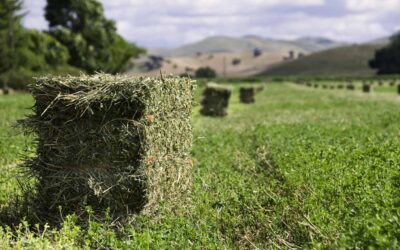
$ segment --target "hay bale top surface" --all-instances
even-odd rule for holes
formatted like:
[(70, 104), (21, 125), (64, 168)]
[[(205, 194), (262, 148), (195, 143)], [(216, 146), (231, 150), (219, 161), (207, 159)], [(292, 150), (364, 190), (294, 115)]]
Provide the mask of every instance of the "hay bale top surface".
[(81, 115), (91, 111), (91, 106), (96, 104), (103, 105), (109, 103), (114, 105), (123, 102), (136, 103), (140, 104), (144, 99), (148, 99), (153, 89), (162, 88), (164, 83), (175, 78), (169, 77), (164, 79), (160, 78), (134, 78), (126, 76), (115, 76), (104, 74), (100, 74), (93, 76), (84, 75), (77, 77), (45, 77), (37, 78), (36, 83), (30, 86), (31, 93), (36, 97), (40, 99), (45, 99), (52, 102), (48, 108), (56, 102), (68, 103), (69, 107), (73, 106), (76, 111), (81, 111)]
[(227, 91), (231, 92), (232, 90), (233, 89), (229, 86), (226, 86), (222, 85), (212, 82), (208, 83), (207, 82), (206, 88), (208, 89), (212, 89), (218, 91)]

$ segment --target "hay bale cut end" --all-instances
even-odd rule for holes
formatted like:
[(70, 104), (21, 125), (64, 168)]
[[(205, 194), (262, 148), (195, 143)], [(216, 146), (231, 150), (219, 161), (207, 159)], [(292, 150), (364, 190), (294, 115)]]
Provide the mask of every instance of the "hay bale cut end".
[(202, 105), (201, 114), (205, 116), (224, 116), (228, 115), (227, 110), (229, 106), (229, 102), (232, 92), (231, 88), (224, 86), (219, 85), (215, 83), (208, 83), (203, 93), (203, 99), (201, 103)]
[(35, 101), (34, 114), (19, 123), (37, 136), (37, 156), (25, 162), (22, 167), (37, 178), (37, 199), (41, 207), (45, 207), (52, 215), (59, 214), (57, 207), (61, 206), (64, 213), (84, 213), (85, 206), (91, 206), (95, 212), (103, 213), (108, 208), (112, 215), (120, 217), (140, 212), (153, 215), (162, 207), (173, 209), (183, 204), (190, 190), (192, 164), (190, 156), (192, 141), (191, 115), (193, 91), (192, 82), (186, 78), (136, 78), (100, 74), (93, 76), (67, 77), (48, 77), (40, 78), (30, 87)]
[(255, 98), (256, 90), (254, 87), (241, 87), (240, 90), (240, 102), (243, 103), (250, 104), (248, 103), (253, 103), (255, 102)]

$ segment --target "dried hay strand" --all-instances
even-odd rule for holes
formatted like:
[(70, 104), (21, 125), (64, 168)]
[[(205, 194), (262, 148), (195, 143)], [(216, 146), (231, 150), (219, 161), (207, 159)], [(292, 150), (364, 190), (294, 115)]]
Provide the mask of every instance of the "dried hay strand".
[(370, 93), (371, 91), (371, 85), (364, 83), (362, 87), (363, 94), (364, 93)]
[(27, 131), (36, 134), (37, 156), (26, 161), (21, 167), (37, 179), (35, 200), (40, 204), (38, 209), (49, 213), (40, 215), (46, 217), (59, 215), (58, 206), (62, 206), (62, 213), (75, 213), (79, 216), (84, 215), (86, 206), (91, 206), (93, 211), (101, 215), (108, 209), (113, 218), (122, 218), (140, 212), (154, 216), (159, 210), (164, 208), (173, 210), (186, 202), (190, 191), (192, 163), (190, 153), (192, 142), (191, 112), (192, 108), (193, 86), (188, 78), (135, 78), (98, 74), (94, 76), (66, 77), (47, 77), (39, 78), (29, 87), (35, 100), (34, 114), (19, 122)]
[(241, 87), (240, 90), (240, 102), (243, 103), (248, 104), (253, 103), (255, 102), (255, 98), (256, 90), (254, 87)]
[(202, 105), (201, 114), (205, 116), (225, 116), (228, 114), (227, 111), (229, 105), (229, 101), (232, 92), (231, 88), (224, 86), (219, 85), (215, 83), (208, 83), (203, 93), (203, 99), (201, 103)]

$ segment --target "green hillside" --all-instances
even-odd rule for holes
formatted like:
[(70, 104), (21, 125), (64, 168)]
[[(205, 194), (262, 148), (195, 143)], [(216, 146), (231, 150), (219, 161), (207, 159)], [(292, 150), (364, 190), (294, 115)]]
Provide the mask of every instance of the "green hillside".
[(284, 63), (271, 68), (264, 72), (262, 75), (275, 76), (286, 76), (290, 75), (309, 76), (369, 76), (374, 74), (373, 70), (369, 68), (368, 61), (373, 58), (376, 50), (381, 48), (385, 45), (379, 44), (366, 44), (364, 45), (355, 45), (331, 49), (313, 54), (297, 60)]

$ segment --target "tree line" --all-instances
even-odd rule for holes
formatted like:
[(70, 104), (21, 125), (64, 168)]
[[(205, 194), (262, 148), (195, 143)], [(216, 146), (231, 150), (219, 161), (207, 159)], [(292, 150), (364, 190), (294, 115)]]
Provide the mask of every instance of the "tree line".
[(20, 89), (25, 87), (31, 80), (32, 76), (48, 73), (57, 74), (76, 74), (82, 71), (89, 73), (100, 71), (113, 74), (122, 71), (128, 67), (131, 59), (144, 52), (144, 50), (124, 40), (117, 32), (115, 21), (105, 18), (103, 6), (98, 0), (62, 0), (48, 0), (45, 9), (45, 17), (49, 24), (49, 29), (43, 32), (24, 28), (21, 22), (26, 14), (23, 8), (23, 0), (0, 0), (0, 87), (9, 86)]

